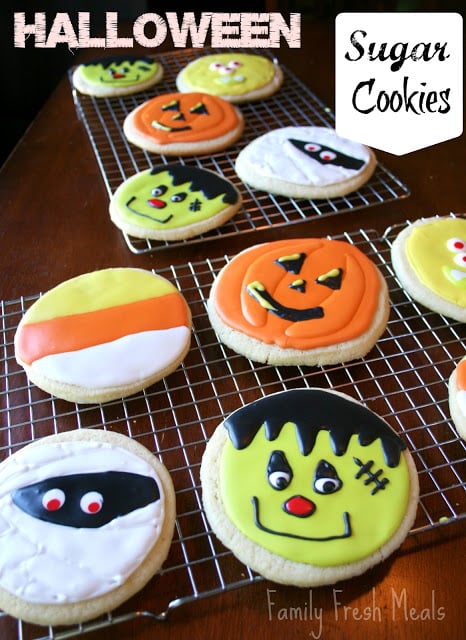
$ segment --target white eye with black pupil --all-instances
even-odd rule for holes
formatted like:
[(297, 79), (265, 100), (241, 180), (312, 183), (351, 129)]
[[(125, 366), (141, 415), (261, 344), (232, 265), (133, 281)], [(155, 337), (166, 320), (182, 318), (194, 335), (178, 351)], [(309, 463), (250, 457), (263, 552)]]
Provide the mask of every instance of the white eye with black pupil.
[(42, 504), (45, 510), (51, 512), (59, 510), (65, 502), (65, 494), (61, 489), (55, 488), (49, 490), (43, 495), (42, 500)]
[(187, 195), (186, 193), (177, 193), (179, 194), (175, 194), (169, 199), (173, 202), (175, 202), (175, 203), (184, 201), (186, 199)]
[(83, 512), (90, 515), (98, 513), (102, 509), (103, 503), (103, 497), (100, 493), (95, 491), (91, 491), (83, 495), (80, 501), (80, 507)]
[(314, 488), (318, 493), (323, 494), (328, 494), (333, 493), (338, 490), (341, 486), (341, 481), (335, 478), (328, 478), (322, 477), (324, 478), (319, 478), (315, 480), (314, 484)]
[(151, 192), (152, 196), (160, 196), (165, 194), (167, 190), (167, 187), (163, 185), (159, 185), (161, 186), (155, 187), (153, 188)]
[(272, 487), (278, 490), (282, 490), (286, 488), (289, 484), (291, 480), (291, 475), (283, 471), (275, 471), (270, 474), (268, 478), (270, 483)]

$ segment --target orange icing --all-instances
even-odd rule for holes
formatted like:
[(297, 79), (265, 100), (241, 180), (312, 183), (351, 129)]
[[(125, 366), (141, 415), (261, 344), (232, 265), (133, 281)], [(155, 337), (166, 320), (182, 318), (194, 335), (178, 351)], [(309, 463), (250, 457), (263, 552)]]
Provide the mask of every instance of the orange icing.
[(18, 354), (25, 363), (29, 364), (42, 357), (59, 353), (78, 350), (114, 340), (130, 334), (146, 331), (166, 329), (183, 325), (189, 326), (188, 312), (184, 299), (176, 292), (161, 296), (153, 297), (138, 301), (88, 312), (52, 318), (48, 320), (23, 324), (17, 338), (17, 346)]
[[(191, 92), (193, 93), (179, 93), (165, 94), (154, 97), (137, 108), (133, 116), (133, 124), (140, 134), (146, 135), (160, 144), (194, 142), (202, 141), (220, 137), (235, 129), (239, 122), (237, 112), (231, 104), (220, 98), (207, 94)], [(166, 127), (173, 128), (173, 131), (165, 131), (154, 126), (155, 121)]]
[(462, 390), (466, 390), (466, 358), (458, 363), (456, 370), (456, 383), (457, 389)]
[[(356, 338), (369, 329), (379, 303), (380, 281), (375, 265), (355, 247), (345, 242), (322, 239), (297, 239), (280, 241), (259, 245), (236, 256), (220, 274), (215, 299), (215, 308), (222, 321), (230, 327), (268, 344), (276, 344), (282, 348), (309, 349), (330, 345)], [(276, 301), (289, 308), (302, 309), (317, 306), (323, 308), (323, 317), (297, 321), (282, 318), (261, 305), (247, 290), (249, 283), (260, 281)], [(280, 257), (304, 252), (306, 257), (298, 274), (289, 273), (275, 262)], [(316, 278), (339, 268), (343, 269), (341, 288), (335, 291), (315, 282)], [(300, 293), (289, 286), (298, 278), (306, 281), (305, 294)]]

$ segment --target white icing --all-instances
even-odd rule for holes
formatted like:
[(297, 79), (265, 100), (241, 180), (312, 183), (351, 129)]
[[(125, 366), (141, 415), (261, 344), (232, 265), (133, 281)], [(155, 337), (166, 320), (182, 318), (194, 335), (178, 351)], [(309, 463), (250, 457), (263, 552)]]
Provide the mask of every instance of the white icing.
[[(107, 593), (123, 583), (143, 561), (160, 534), (164, 517), (164, 501), (163, 488), (153, 468), (145, 461), (125, 449), (105, 443), (91, 441), (55, 443), (33, 448), (25, 448), (0, 466), (0, 587), (28, 601), (42, 604), (80, 601)], [(51, 477), (81, 473), (105, 472), (110, 470), (132, 472), (156, 479), (162, 499), (114, 520), (99, 528), (76, 528), (53, 524), (36, 519), (19, 509), (12, 501), (11, 492), (17, 489)]]
[(458, 390), (456, 396), (458, 405), (462, 414), (466, 417), (466, 390)]
[(289, 142), (291, 138), (306, 142), (315, 142), (332, 148), (354, 158), (368, 162), (370, 157), (368, 148), (356, 142), (338, 136), (334, 130), (326, 127), (285, 127), (267, 133), (254, 140), (240, 152), (241, 161), (254, 167), (254, 172), (260, 172), (265, 176), (299, 184), (325, 185), (344, 180), (353, 176), (360, 172), (364, 167), (358, 171), (330, 164), (324, 165), (308, 156)]
[(33, 362), (31, 366), (33, 370), (53, 380), (94, 389), (131, 384), (136, 381), (143, 380), (152, 375), (157, 371), (166, 369), (169, 365), (181, 357), (190, 338), (190, 329), (184, 326), (166, 329), (142, 332), (128, 335), (113, 341), (74, 351), (45, 356)]

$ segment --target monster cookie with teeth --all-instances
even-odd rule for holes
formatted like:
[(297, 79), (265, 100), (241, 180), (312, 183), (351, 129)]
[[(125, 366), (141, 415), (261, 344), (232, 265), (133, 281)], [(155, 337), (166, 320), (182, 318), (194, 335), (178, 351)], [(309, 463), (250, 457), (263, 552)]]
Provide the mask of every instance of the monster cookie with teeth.
[(123, 231), (135, 237), (165, 240), (175, 240), (193, 237), (219, 226), (225, 222), (235, 214), (241, 205), (242, 200), (239, 192), (229, 181), (210, 171), (180, 164), (170, 164), (157, 166), (132, 176), (117, 189), (110, 202), (110, 213), (112, 221)]
[(277, 582), (299, 586), (315, 586), (332, 583), (360, 574), (386, 558), (400, 546), (412, 526), (416, 514), (419, 491), (417, 474), (413, 460), (404, 443), (385, 421), (361, 404), (340, 393), (318, 389), (298, 389), (278, 393), (262, 398), (235, 411), (217, 428), (208, 443), (201, 463), (201, 479), (205, 512), (215, 534), (241, 561), (266, 578)]
[(433, 217), (417, 220), (402, 230), (393, 242), (391, 253), (393, 268), (403, 287), (413, 299), (430, 309), (460, 322), (466, 322), (466, 219), (451, 217)]
[(280, 365), (320, 365), (341, 363), (367, 355), (386, 328), (389, 311), (388, 288), (377, 266), (356, 247), (346, 242), (321, 238), (303, 238), (271, 242), (254, 246), (241, 252), (225, 265), (214, 281), (208, 300), (209, 319), (221, 342), (240, 354), (258, 362)]
[(43, 438), (21, 449), (1, 463), (0, 471), (0, 608), (10, 614), (26, 621), (45, 625), (72, 624), (85, 621), (113, 609), (144, 587), (159, 569), (167, 557), (174, 531), (175, 513), (175, 495), (170, 475), (164, 466), (146, 447), (121, 434), (94, 429), (81, 429)]
[(191, 62), (178, 73), (176, 82), (178, 90), (183, 92), (196, 91), (201, 91), (215, 95), (234, 103), (243, 102), (268, 97), (277, 91), (283, 83), (283, 72), (279, 65), (260, 55), (239, 53), (225, 53), (221, 54), (213, 54), (201, 57)]
[(215, 152), (230, 146), (241, 136), (244, 126), (244, 119), (238, 108), (219, 97), (198, 92), (174, 93), (159, 95), (141, 104), (126, 116), (122, 127), (127, 139), (135, 145), (150, 152), (168, 155), (192, 155)]
[(163, 67), (152, 58), (132, 55), (126, 56), (113, 56), (80, 64), (75, 70), (72, 77), (74, 87), (82, 93), (98, 97), (111, 97), (131, 94), (148, 89), (160, 81), (163, 76)]
[(236, 172), (242, 181), (257, 189), (279, 195), (297, 198), (321, 199), (342, 196), (356, 190), (369, 180), (376, 167), (376, 159), (372, 150), (361, 144), (341, 137), (332, 129), (325, 127), (299, 126), (290, 126), (270, 131), (255, 139), (239, 152), (235, 165)]

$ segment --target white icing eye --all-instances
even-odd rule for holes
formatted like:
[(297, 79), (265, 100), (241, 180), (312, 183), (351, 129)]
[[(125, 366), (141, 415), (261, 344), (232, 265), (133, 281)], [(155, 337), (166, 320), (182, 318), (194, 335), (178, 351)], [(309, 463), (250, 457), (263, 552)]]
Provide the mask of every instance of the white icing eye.
[(447, 242), (447, 247), (450, 251), (455, 252), (464, 251), (466, 248), (466, 242), (464, 241), (460, 238), (450, 238)]
[(173, 202), (178, 203), (176, 202), (181, 202), (185, 200), (187, 196), (187, 194), (183, 192), (179, 192), (181, 193), (175, 194), (169, 199)]
[(460, 266), (461, 267), (466, 268), (466, 252), (464, 251), (463, 251), (456, 254), (453, 259), (456, 265)]
[(61, 489), (55, 488), (49, 490), (43, 495), (42, 500), (42, 504), (45, 510), (51, 512), (59, 510), (63, 505), (65, 501), (65, 494)]
[(269, 482), (274, 489), (282, 490), (287, 487), (290, 483), (291, 479), (291, 474), (284, 471), (275, 471), (270, 473), (268, 477)]
[(305, 150), (309, 152), (315, 152), (320, 151), (321, 147), (321, 146), (315, 143), (307, 143), (305, 146)]
[(95, 491), (91, 491), (83, 495), (80, 501), (80, 507), (83, 512), (89, 514), (94, 514), (98, 513), (101, 509), (103, 504), (103, 497), (100, 493)]
[(320, 158), (326, 161), (331, 161), (335, 159), (336, 157), (336, 153), (332, 151), (328, 150), (327, 150), (320, 152)]
[(156, 197), (159, 196), (163, 195), (167, 192), (168, 188), (164, 185), (160, 185), (160, 186), (155, 187), (151, 190), (151, 194)]
[(224, 66), (222, 63), (217, 61), (218, 62), (212, 62), (209, 66), (209, 70), (214, 71), (220, 71)]
[(236, 60), (233, 60), (228, 63), (227, 68), (229, 71), (233, 71), (236, 69), (237, 69), (242, 66), (242, 63)]
[(341, 481), (337, 478), (326, 477), (322, 477), (315, 480), (314, 484), (314, 488), (318, 493), (323, 494), (328, 494), (333, 493), (340, 489), (342, 485)]

